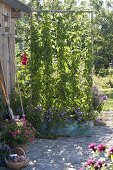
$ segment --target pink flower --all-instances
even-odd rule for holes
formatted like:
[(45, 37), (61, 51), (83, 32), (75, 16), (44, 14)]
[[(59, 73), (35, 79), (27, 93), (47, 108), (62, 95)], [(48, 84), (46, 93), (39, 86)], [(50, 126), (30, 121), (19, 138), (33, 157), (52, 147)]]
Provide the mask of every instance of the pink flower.
[(108, 156), (109, 158), (112, 154), (113, 156), (113, 145), (108, 152)]
[(109, 152), (113, 153), (113, 147), (111, 147), (109, 151)]
[(17, 130), (17, 131), (12, 132), (12, 135), (17, 135), (21, 134), (21, 130)]
[(102, 159), (98, 159), (95, 166), (95, 169), (99, 169), (102, 168), (103, 164), (103, 163)]
[(86, 162), (85, 167), (87, 167), (95, 164), (95, 160), (91, 159), (90, 159)]
[(96, 143), (92, 143), (88, 145), (88, 148), (93, 150), (95, 152), (97, 148), (96, 147)]
[(97, 148), (99, 152), (105, 151), (106, 147), (106, 145), (102, 144), (98, 145), (98, 148)]

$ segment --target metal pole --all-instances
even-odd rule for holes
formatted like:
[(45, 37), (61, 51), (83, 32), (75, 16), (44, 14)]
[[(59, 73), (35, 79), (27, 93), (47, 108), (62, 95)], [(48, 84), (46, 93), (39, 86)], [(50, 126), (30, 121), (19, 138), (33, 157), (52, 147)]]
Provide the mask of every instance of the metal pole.
[[(32, 15), (32, 11), (30, 14), (30, 39), (32, 39), (32, 21), (33, 16)], [(32, 91), (31, 84), (32, 80), (31, 75), (31, 70), (30, 73), (30, 88), (31, 100), (32, 102)], [(31, 53), (31, 44), (32, 40), (30, 42), (30, 55)]]
[(93, 11), (91, 14), (91, 35), (92, 47), (92, 57), (94, 52), (93, 46), (94, 44), (94, 38), (93, 33), (94, 29), (93, 24)]
[[(92, 49), (90, 50), (92, 50), (91, 54), (92, 52), (92, 57), (91, 66), (92, 64), (91, 77), (93, 83), (93, 65), (94, 57), (93, 59), (94, 53), (94, 37), (93, 33), (94, 29), (93, 24), (93, 11), (91, 14), (91, 39)], [(91, 102), (91, 103), (93, 107), (93, 98), (92, 96)], [(91, 88), (91, 93), (92, 95), (93, 96), (92, 86)], [(92, 109), (93, 111), (93, 108)]]
[(18, 75), (16, 74), (17, 81), (19, 94), (21, 107), (22, 111), (22, 115), (24, 115), (24, 109), (23, 104), (22, 97), (19, 84)]
[(88, 10), (41, 10), (33, 9), (31, 10), (33, 14), (33, 12), (41, 13), (45, 13), (47, 12), (54, 13), (67, 13), (65, 12), (74, 13), (72, 12), (79, 13), (92, 13), (94, 11)]

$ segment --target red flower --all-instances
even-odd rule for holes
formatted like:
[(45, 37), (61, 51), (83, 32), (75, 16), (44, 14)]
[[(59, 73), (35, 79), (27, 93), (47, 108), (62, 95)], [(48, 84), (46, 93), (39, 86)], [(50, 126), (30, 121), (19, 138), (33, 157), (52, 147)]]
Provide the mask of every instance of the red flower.
[(21, 62), (23, 65), (27, 65), (28, 58), (27, 57), (26, 53), (25, 53), (21, 55)]
[(24, 65), (27, 65), (27, 62), (23, 60), (20, 62)]

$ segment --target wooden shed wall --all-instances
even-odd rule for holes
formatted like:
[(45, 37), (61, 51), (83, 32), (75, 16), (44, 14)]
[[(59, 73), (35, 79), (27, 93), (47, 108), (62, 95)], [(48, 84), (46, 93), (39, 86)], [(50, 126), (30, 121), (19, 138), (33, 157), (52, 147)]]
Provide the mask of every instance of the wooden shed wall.
[(14, 23), (14, 19), (11, 18), (11, 7), (0, 2), (0, 59), (3, 71), (5, 83), (6, 89), (8, 94), (10, 94), (11, 90), (14, 85), (14, 75), (15, 71), (14, 56), (14, 50), (15, 38)]

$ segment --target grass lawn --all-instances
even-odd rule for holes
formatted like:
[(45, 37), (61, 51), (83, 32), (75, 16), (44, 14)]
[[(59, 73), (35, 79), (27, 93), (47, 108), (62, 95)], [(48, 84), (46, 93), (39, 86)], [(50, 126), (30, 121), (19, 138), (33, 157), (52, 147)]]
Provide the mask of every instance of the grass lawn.
[(113, 112), (113, 75), (109, 75), (105, 77), (102, 77), (93, 75), (93, 84), (97, 86), (99, 90), (103, 92), (103, 94), (107, 96), (108, 98), (108, 99), (105, 103), (103, 109), (103, 111), (108, 111), (112, 110)]
[(103, 93), (108, 97), (108, 99), (105, 103), (103, 109), (103, 111), (107, 111), (110, 110), (108, 111), (113, 110), (113, 88), (108, 88), (106, 89), (102, 89)]

